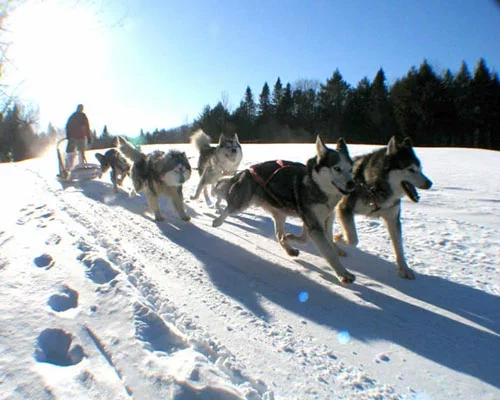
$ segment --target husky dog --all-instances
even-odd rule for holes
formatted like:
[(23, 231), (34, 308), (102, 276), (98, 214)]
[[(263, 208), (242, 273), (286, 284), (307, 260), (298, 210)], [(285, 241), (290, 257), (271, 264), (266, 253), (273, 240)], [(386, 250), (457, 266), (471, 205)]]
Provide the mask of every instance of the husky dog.
[(233, 176), (229, 181), (223, 180), (217, 186), (226, 195), (227, 206), (213, 222), (214, 227), (220, 226), (228, 216), (239, 213), (251, 206), (258, 206), (270, 212), (274, 220), (276, 238), (279, 243), (290, 256), (297, 256), (300, 252), (289, 244), (289, 240), (293, 239), (292, 235), (285, 235), (285, 222), (287, 216), (297, 216), (302, 219), (305, 230), (319, 251), (334, 270), (336, 276), (341, 283), (351, 283), (356, 278), (343, 267), (337, 256), (338, 250), (333, 241), (329, 227), (333, 222), (334, 208), (342, 196), (354, 190), (355, 184), (351, 176), (352, 164), (344, 139), (338, 139), (336, 151), (326, 146), (319, 135), (316, 140), (316, 156), (308, 160), (306, 165), (297, 162), (283, 161), (268, 161), (253, 166)]
[[(208, 193), (207, 186), (215, 184), (223, 175), (234, 175), (242, 159), (242, 149), (236, 133), (231, 137), (221, 134), (219, 140), (218, 145), (214, 147), (210, 145), (211, 137), (200, 129), (191, 136), (191, 143), (196, 147), (200, 154), (198, 161), (198, 169), (200, 176), (200, 181), (195, 193), (190, 199), (194, 200), (198, 199), (202, 191), (204, 195), (207, 205), (211, 205), (211, 201)], [(217, 199), (217, 207), (220, 203), (219, 196)]]
[(173, 150), (166, 153), (158, 150), (146, 155), (136, 148), (124, 138), (118, 136), (118, 141), (121, 151), (134, 162), (132, 167), (131, 176), (134, 186), (136, 192), (143, 190), (147, 197), (150, 209), (154, 214), (156, 221), (162, 221), (164, 218), (159, 208), (159, 198), (161, 194), (170, 197), (174, 207), (182, 220), (189, 221), (190, 219), (186, 212), (182, 193), (183, 185), (191, 176), (191, 167), (185, 153)]
[(341, 200), (337, 208), (337, 212), (344, 235), (336, 235), (336, 241), (345, 241), (350, 245), (357, 246), (358, 238), (355, 226), (354, 215), (359, 214), (375, 218), (382, 217), (386, 224), (396, 255), (399, 276), (408, 279), (416, 278), (413, 272), (407, 265), (404, 254), (400, 216), (401, 212), (401, 200), (405, 195), (414, 202), (419, 202), (419, 196), (415, 187), (422, 189), (431, 189), (432, 183), (423, 173), (420, 161), (415, 154), (410, 138), (406, 138), (400, 143), (392, 136), (387, 146), (371, 153), (354, 158), (354, 171), (353, 176), (356, 183), (356, 189)]
[(117, 193), (118, 191), (118, 186), (121, 186), (125, 177), (130, 175), (131, 165), (128, 161), (122, 154), (119, 150), (113, 148), (106, 151), (104, 155), (100, 153), (96, 153), (95, 156), (99, 162), (101, 166), (101, 170), (100, 177), (110, 169), (110, 177), (114, 188), (114, 192)]

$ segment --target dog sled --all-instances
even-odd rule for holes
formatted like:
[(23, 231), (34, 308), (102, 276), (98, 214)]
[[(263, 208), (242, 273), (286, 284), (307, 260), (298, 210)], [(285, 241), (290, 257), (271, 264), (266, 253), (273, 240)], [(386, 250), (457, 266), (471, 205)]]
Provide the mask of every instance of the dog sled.
[[(101, 167), (99, 164), (91, 163), (86, 163), (82, 160), (80, 155), (76, 153), (67, 153), (64, 151), (65, 156), (63, 159), (63, 153), (61, 150), (61, 145), (66, 143), (68, 139), (64, 138), (58, 141), (57, 146), (57, 153), (59, 169), (59, 173), (57, 177), (60, 181), (67, 182), (75, 182), (95, 179), (101, 175)], [(77, 161), (78, 159), (78, 163), (74, 163)]]

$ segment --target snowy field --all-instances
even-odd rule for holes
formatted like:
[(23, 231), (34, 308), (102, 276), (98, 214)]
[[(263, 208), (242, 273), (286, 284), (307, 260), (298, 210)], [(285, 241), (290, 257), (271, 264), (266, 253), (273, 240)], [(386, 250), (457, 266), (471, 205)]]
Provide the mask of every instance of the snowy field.
[[(108, 177), (63, 188), (55, 178), (57, 171), (55, 149), (44, 158), (0, 165), (2, 188), (0, 230), (0, 399), (419, 399), (500, 399), (500, 153), (482, 150), (418, 148), (417, 153), (434, 187), (421, 193), (420, 204), (403, 200), (402, 222), (408, 263), (417, 273), (416, 281), (397, 278), (394, 254), (382, 221), (357, 218), (360, 241), (358, 249), (341, 246), (349, 254), (340, 260), (357, 278), (353, 285), (340, 286), (327, 265), (310, 244), (302, 247), (299, 258), (289, 258), (274, 239), (272, 218), (257, 208), (230, 219), (219, 228), (211, 228), (216, 212), (200, 201), (186, 201), (191, 222), (182, 222), (165, 199), (161, 205), (167, 220), (156, 224), (146, 212), (145, 196), (129, 197), (126, 190), (115, 195)], [(313, 144), (260, 145), (243, 145), (243, 166), (275, 158), (304, 161), (315, 153)], [(199, 179), (195, 170), (184, 191), (186, 199), (193, 193)], [(175, 145), (192, 156), (191, 165), (196, 167), (197, 153), (188, 145)], [(361, 154), (375, 147), (350, 145), (351, 155)], [(299, 221), (290, 219), (287, 230), (299, 232)], [(147, 151), (171, 148), (165, 145), (143, 147)], [(94, 152), (87, 152), (88, 160), (94, 162)]]

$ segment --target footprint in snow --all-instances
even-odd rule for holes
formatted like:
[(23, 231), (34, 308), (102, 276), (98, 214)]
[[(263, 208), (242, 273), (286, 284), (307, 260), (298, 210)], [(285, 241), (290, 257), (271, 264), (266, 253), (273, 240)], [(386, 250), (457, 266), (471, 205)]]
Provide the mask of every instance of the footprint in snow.
[(60, 236), (56, 234), (52, 234), (45, 242), (45, 244), (50, 245), (56, 245), (60, 243), (61, 239), (61, 237)]
[(51, 255), (47, 254), (42, 254), (34, 259), (34, 264), (39, 268), (43, 268), (47, 269), (51, 268), (54, 264), (54, 261)]
[(0, 257), (0, 271), (8, 266), (9, 262), (9, 260), (1, 256)]
[(35, 359), (39, 362), (49, 363), (60, 366), (65, 366), (76, 365), (82, 360), (85, 354), (81, 345), (75, 343), (74, 336), (61, 329), (45, 329), (38, 337), (37, 343), (34, 355)]
[(45, 213), (40, 216), (40, 218), (45, 218), (43, 219), (50, 218), (50, 220), (54, 219), (49, 217), (53, 217), (55, 213), (55, 211), (50, 211), (46, 213)]
[(65, 285), (61, 288), (60, 293), (52, 295), (48, 300), (48, 304), (54, 311), (58, 312), (62, 312), (78, 306), (78, 292)]
[[(34, 218), (41, 218), (45, 219), (49, 218), (49, 220), (53, 220), (55, 212), (54, 210), (45, 210), (46, 204), (41, 205), (36, 207), (32, 204), (31, 204), (26, 207), (19, 210), (24, 214), (15, 222), (19, 225), (23, 225), (29, 222)], [(41, 221), (38, 226), (42, 228), (46, 226)]]
[[(80, 240), (79, 240), (77, 248), (83, 252), (89, 252), (92, 248), (91, 246), (82, 239)], [(86, 255), (84, 254), (83, 254), (82, 257)]]
[(135, 306), (135, 316), (134, 321), (136, 336), (138, 339), (146, 343), (147, 348), (153, 351), (158, 351), (170, 353), (177, 349), (182, 349), (188, 347), (188, 344), (181, 334), (174, 326), (170, 326), (164, 319), (148, 307), (138, 303)]
[(109, 261), (100, 257), (97, 257), (91, 253), (82, 254), (80, 259), (87, 268), (86, 275), (91, 280), (95, 283), (100, 284), (104, 284), (109, 282), (117, 276), (119, 272), (114, 269), (111, 265)]
[(390, 361), (390, 357), (386, 354), (382, 353), (378, 355), (375, 360), (376, 363), (380, 363), (381, 361), (385, 362), (389, 362)]

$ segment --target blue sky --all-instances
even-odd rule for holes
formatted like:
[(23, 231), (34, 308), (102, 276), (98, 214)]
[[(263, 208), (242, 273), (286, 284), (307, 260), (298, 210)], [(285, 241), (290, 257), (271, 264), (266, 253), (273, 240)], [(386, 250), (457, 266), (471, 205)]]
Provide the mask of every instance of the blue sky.
[[(272, 87), (279, 75), (283, 83), (293, 83), (301, 78), (316, 79), (323, 83), (338, 68), (346, 81), (354, 86), (365, 76), (372, 80), (379, 68), (383, 68), (390, 83), (406, 74), (411, 66), (419, 66), (425, 57), (438, 73), (449, 67), (454, 73), (464, 60), (472, 70), (482, 56), (491, 70), (500, 71), (500, 5), (492, 0), (458, 0), (412, 1), (408, 0), (364, 1), (359, 0), (289, 1), (131, 1), (77, 2), (70, 7), (75, 13), (57, 13), (50, 9), (51, 20), (46, 18), (37, 30), (41, 36), (35, 39), (32, 34), (18, 53), (33, 53), (35, 46), (46, 50), (36, 60), (20, 57), (15, 73), (24, 79), (16, 93), (39, 107), (41, 130), (50, 122), (57, 126), (63, 126), (67, 117), (79, 103), (84, 103), (93, 128), (100, 134), (105, 123), (111, 133), (137, 135), (141, 129), (169, 128), (194, 120), (206, 104), (213, 106), (225, 95), (231, 109), (237, 108), (248, 85), (257, 99), (265, 81)], [(47, 0), (39, 6), (49, 11), (48, 6), (68, 8), (68, 1)], [(48, 25), (55, 27), (53, 34), (42, 37)], [(19, 17), (16, 29), (21, 30), (28, 25)], [(60, 19), (71, 22), (60, 30)], [(30, 23), (41, 19), (39, 9)], [(35, 70), (23, 67), (23, 63), (38, 66)], [(15, 40), (11, 49), (16, 56)]]

